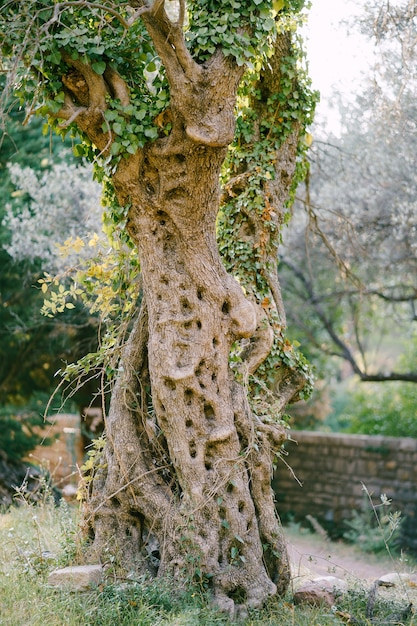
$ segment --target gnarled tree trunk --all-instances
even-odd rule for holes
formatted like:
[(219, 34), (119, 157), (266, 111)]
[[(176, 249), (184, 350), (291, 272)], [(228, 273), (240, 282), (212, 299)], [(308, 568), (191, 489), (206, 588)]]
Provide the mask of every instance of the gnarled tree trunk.
[[(229, 352), (234, 341), (263, 334), (264, 322), (235, 279), (228, 275), (221, 262), (216, 243), (216, 219), (220, 198), (219, 177), (228, 144), (233, 140), (235, 96), (243, 70), (219, 52), (201, 66), (193, 61), (184, 46), (181, 30), (161, 12), (143, 17), (167, 72), (171, 93), (170, 118), (173, 127), (168, 134), (121, 160), (112, 180), (121, 205), (130, 205), (127, 228), (138, 249), (143, 281), (143, 304), (123, 354), (106, 424), (107, 443), (84, 518), (93, 540), (91, 553), (104, 560), (111, 553), (126, 570), (150, 571), (157, 575), (172, 574), (184, 581), (193, 576), (210, 582), (218, 605), (232, 613), (236, 605), (260, 606), (268, 596), (285, 591), (289, 581), (288, 560), (271, 488), (272, 459), (287, 435), (281, 424), (259, 420), (251, 413), (244, 385), (237, 382), (229, 366)], [(108, 92), (127, 104), (130, 95), (121, 78), (110, 68), (99, 78), (88, 66), (67, 56), (74, 80), (65, 82), (69, 96), (59, 116), (77, 120), (77, 124), (105, 154), (112, 138), (103, 130), (102, 113)], [(267, 356), (270, 344), (270, 337), (255, 359), (257, 365)], [(292, 389), (292, 396), (305, 382), (298, 379)], [(289, 169), (294, 167), (295, 149), (289, 160)], [(74, 109), (76, 101), (83, 105), (83, 110)]]

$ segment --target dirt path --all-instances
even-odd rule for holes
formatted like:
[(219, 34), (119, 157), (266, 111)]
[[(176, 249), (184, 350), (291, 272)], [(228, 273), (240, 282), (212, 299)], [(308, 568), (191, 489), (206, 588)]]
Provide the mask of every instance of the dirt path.
[(285, 531), (295, 584), (297, 579), (321, 576), (334, 576), (351, 581), (372, 582), (384, 575), (395, 572), (400, 573), (414, 573), (413, 580), (416, 572), (416, 567), (412, 568), (407, 562), (403, 563), (397, 559), (391, 560), (388, 555), (380, 557), (359, 552), (355, 548), (342, 543), (329, 541), (315, 534), (302, 535), (287, 529)]

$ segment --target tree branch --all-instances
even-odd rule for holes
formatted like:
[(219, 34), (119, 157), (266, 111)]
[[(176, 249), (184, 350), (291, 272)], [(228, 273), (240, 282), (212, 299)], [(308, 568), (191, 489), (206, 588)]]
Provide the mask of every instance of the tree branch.
[[(55, 5), (53, 15), (50, 20), (43, 25), (42, 30), (43, 32), (59, 20), (60, 14), (68, 7), (75, 6), (86, 7), (100, 10), (113, 16), (119, 21), (126, 30), (130, 28), (137, 20), (140, 17), (146, 14), (157, 15), (159, 11), (163, 8), (164, 0), (155, 0), (152, 5), (143, 4), (126, 20), (117, 10), (109, 6), (94, 2), (90, 2), (87, 0), (71, 0), (64, 2), (60, 2)], [(185, 4), (184, 0), (180, 0), (180, 9), (179, 18), (177, 24), (182, 30), (185, 16)]]
[[(65, 92), (64, 106), (55, 114), (50, 117), (61, 118), (67, 121), (60, 127), (66, 127), (76, 120), (78, 126), (103, 153), (107, 152), (112, 142), (112, 136), (109, 124), (107, 133), (102, 130), (104, 118), (104, 113), (108, 107), (106, 100), (109, 95), (120, 100), (122, 106), (128, 106), (130, 99), (129, 91), (126, 83), (115, 69), (107, 66), (103, 75), (96, 74), (89, 63), (85, 63), (78, 59), (74, 60), (67, 52), (61, 50), (62, 59), (70, 68), (62, 78)], [(75, 105), (74, 99), (79, 105)]]
[(117, 71), (113, 69), (110, 65), (107, 65), (106, 69), (104, 73), (104, 77), (112, 92), (113, 97), (120, 100), (120, 102), (125, 108), (130, 102), (130, 95), (129, 90), (126, 83), (123, 78), (119, 75)]
[(390, 382), (397, 381), (406, 382), (417, 383), (417, 372), (402, 373), (393, 371), (387, 374), (380, 373), (374, 374), (360, 373), (359, 375), (362, 382)]
[(334, 344), (340, 349), (340, 353), (327, 351), (328, 354), (342, 358), (349, 362), (355, 374), (359, 377), (362, 382), (379, 382), (400, 381), (417, 383), (417, 372), (410, 372), (406, 373), (397, 372), (369, 374), (360, 367), (348, 346), (342, 340), (335, 331), (332, 323), (319, 304), (319, 300), (314, 293), (312, 285), (298, 269), (292, 264), (286, 260), (280, 261), (289, 268), (293, 273), (302, 283), (309, 297), (309, 300), (315, 310), (317, 315)]
[[(103, 111), (107, 108), (106, 101), (106, 97), (109, 93), (103, 77), (96, 73), (88, 63), (85, 63), (78, 59), (74, 60), (67, 52), (61, 50), (61, 55), (65, 63), (76, 70), (85, 80), (85, 84), (80, 81), (71, 81), (67, 74), (63, 79), (64, 85), (77, 99), (82, 104), (88, 106), (88, 109), (96, 109)], [(84, 90), (88, 87), (88, 93)]]
[(284, 259), (282, 263), (286, 265), (297, 277), (303, 284), (319, 318), (327, 332), (335, 344), (340, 348), (342, 357), (349, 362), (354, 372), (360, 376), (362, 372), (353, 355), (348, 347), (340, 338), (335, 331), (331, 322), (323, 310), (319, 305), (315, 296), (312, 285), (305, 277), (300, 270), (299, 270), (291, 263)]
[[(195, 81), (201, 75), (201, 69), (193, 59), (186, 47), (181, 23), (173, 24), (168, 17), (163, 6), (164, 2), (159, 0), (152, 5), (152, 11), (147, 11), (143, 12), (142, 17), (145, 25), (166, 70), (168, 79), (172, 88), (178, 84), (179, 77), (178, 75), (179, 69), (187, 80)], [(182, 87), (180, 80), (179, 89)]]
[[(66, 119), (65, 123), (59, 125), (59, 128), (65, 128), (75, 121), (80, 114), (87, 111), (86, 107), (77, 107), (71, 112), (69, 108), (66, 107), (60, 110), (59, 117)], [(69, 116), (64, 118), (64, 115), (67, 116), (67, 111)]]
[[(119, 12), (112, 8), (101, 4), (92, 2), (88, 2), (88, 0), (71, 0), (73, 1), (62, 2), (55, 4), (53, 15), (51, 19), (43, 25), (42, 30), (45, 31), (52, 25), (58, 21), (60, 13), (62, 13), (65, 8), (72, 6), (82, 6), (90, 8), (95, 8), (107, 13), (116, 17), (121, 24), (127, 29), (131, 26), (130, 20), (126, 21), (120, 14)], [(143, 8), (148, 10), (149, 10), (148, 6)]]

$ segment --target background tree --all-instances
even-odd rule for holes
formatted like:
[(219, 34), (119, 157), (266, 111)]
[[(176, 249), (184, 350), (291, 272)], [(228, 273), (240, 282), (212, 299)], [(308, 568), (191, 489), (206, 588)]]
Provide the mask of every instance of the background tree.
[[(32, 117), (24, 127), (25, 112), (10, 99), (7, 103), (8, 114), (2, 133), (0, 156), (0, 192), (3, 202), (0, 207), (0, 261), (2, 269), (0, 280), (0, 435), (2, 490), (3, 503), (9, 502), (13, 494), (13, 485), (21, 484), (27, 470), (22, 464), (22, 460), (44, 437), (39, 430), (44, 424), (45, 405), (56, 384), (55, 373), (68, 362), (95, 348), (97, 341), (97, 320), (82, 310), (69, 310), (59, 319), (47, 319), (41, 313), (43, 295), (37, 281), (44, 270), (54, 271), (62, 258), (54, 242), (59, 242), (59, 225), (68, 225), (68, 211), (64, 211), (63, 197), (68, 198), (71, 187), (69, 173), (76, 167), (67, 163), (74, 160), (70, 152), (71, 142), (50, 134), (46, 136), (42, 134), (42, 119)], [(41, 232), (37, 224), (44, 224), (51, 219), (49, 229), (55, 231), (48, 240), (48, 245), (41, 241)], [(94, 388), (90, 386), (90, 395), (77, 398), (76, 402), (87, 405), (94, 395)], [(53, 171), (64, 167), (67, 175), (64, 179), (53, 178)], [(30, 192), (40, 195), (37, 206), (30, 205)], [(37, 184), (38, 179), (44, 179), (51, 188), (51, 192), (45, 193), (45, 187)], [(57, 397), (51, 408), (58, 411), (63, 399)], [(72, 204), (80, 221), (79, 202)], [(43, 208), (50, 213), (36, 216), (36, 210)], [(14, 216), (7, 226), (4, 220), (8, 212), (10, 216)], [(43, 265), (48, 256), (48, 267)], [(77, 194), (83, 191), (81, 184)], [(99, 208), (97, 190), (95, 196)], [(65, 226), (66, 237), (70, 233)], [(91, 172), (88, 176), (91, 186)]]
[[(305, 124), (311, 121), (313, 98), (300, 73), (300, 58), (294, 47), (295, 14), (303, 7), (299, 0), (273, 4), (262, 0), (178, 2), (176, 14), (167, 14), (164, 1), (110, 3), (29, 1), (23, 5), (8, 1), (1, 13), (3, 50), (19, 95), (61, 132), (74, 128), (81, 138), (75, 152), (96, 162), (96, 177), (104, 183), (108, 214), (118, 226), (121, 254), (125, 243), (139, 254), (143, 294), (133, 287), (123, 308), (125, 322), (117, 336), (109, 334), (101, 356), (107, 373), (115, 373), (110, 408), (106, 420), (106, 444), (94, 478), (84, 521), (92, 540), (91, 553), (103, 559), (111, 552), (125, 569), (174, 575), (183, 580), (193, 575), (211, 584), (216, 604), (232, 613), (238, 605), (256, 606), (288, 585), (289, 568), (270, 483), (274, 458), (286, 436), (282, 417), (286, 404), (309, 392), (311, 378), (307, 364), (284, 336), (286, 324), (276, 269), (276, 255), (297, 165), (305, 149)], [(242, 284), (225, 271), (216, 246), (216, 222), (220, 199), (223, 205), (219, 222), (224, 258)], [(60, 293), (64, 308), (77, 290), (63, 288), (54, 299), (48, 291), (49, 312)], [(146, 558), (151, 535), (159, 548), (157, 563)], [(236, 239), (235, 247), (223, 243), (227, 229)], [(258, 391), (252, 407), (248, 403), (248, 387)], [(226, 156), (222, 197), (218, 179)], [(107, 321), (118, 316), (111, 305), (106, 310)], [(132, 274), (119, 291), (135, 283)], [(228, 363), (232, 347), (234, 371)]]
[[(343, 369), (343, 377), (352, 372), (363, 382), (403, 381), (412, 384), (417, 382), (415, 364), (410, 359), (400, 358), (415, 335), (417, 224), (415, 206), (416, 182), (414, 160), (416, 75), (415, 71), (416, 33), (414, 3), (377, 3), (366, 5), (363, 19), (357, 18), (364, 32), (375, 38), (375, 64), (355, 102), (345, 106), (340, 96), (341, 135), (323, 136), (317, 128), (311, 155), (311, 170), (304, 190), (298, 190), (299, 198), (281, 255), (281, 279), (289, 299), (289, 325), (310, 356), (330, 378)], [(407, 432), (405, 419), (403, 433)]]

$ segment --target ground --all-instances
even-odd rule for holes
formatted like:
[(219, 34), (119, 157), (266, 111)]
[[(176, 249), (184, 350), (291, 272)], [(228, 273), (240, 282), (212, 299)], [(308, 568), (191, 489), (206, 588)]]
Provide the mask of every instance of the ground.
[(405, 573), (413, 573), (413, 581), (416, 577), (417, 565), (405, 559), (401, 560), (397, 558), (391, 559), (388, 554), (380, 556), (365, 553), (346, 543), (329, 541), (317, 534), (307, 533), (301, 533), (299, 529), (286, 528), (285, 533), (287, 538), (293, 577), (293, 583), (297, 585), (297, 580), (314, 577), (331, 575), (346, 579), (350, 582), (372, 582), (384, 575), (392, 572)]

